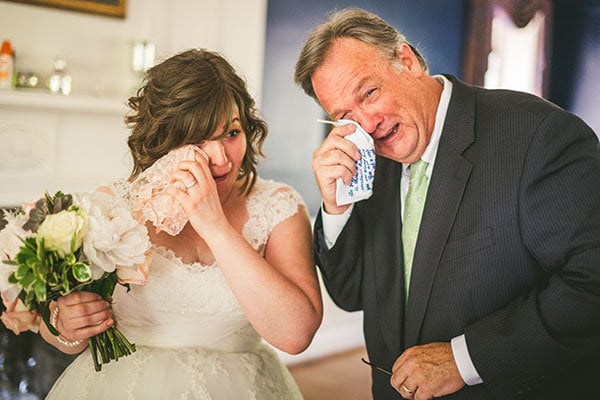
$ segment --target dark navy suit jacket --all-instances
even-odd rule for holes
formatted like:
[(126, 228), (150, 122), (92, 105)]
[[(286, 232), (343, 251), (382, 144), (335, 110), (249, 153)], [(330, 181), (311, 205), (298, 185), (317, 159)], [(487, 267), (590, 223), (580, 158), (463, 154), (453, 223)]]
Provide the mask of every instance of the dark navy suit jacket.
[[(343, 310), (364, 310), (364, 331), (369, 358), (373, 362), (389, 369), (404, 349), (419, 344), (450, 341), (454, 337), (465, 333), (470, 356), (484, 384), (466, 387), (447, 399), (600, 399), (600, 151), (597, 136), (579, 118), (533, 95), (502, 90), (487, 90), (467, 85), (448, 75), (454, 86), (434, 165), (414, 257), (408, 304), (404, 300), (400, 184), (402, 164), (378, 156), (373, 197), (357, 203), (335, 246), (329, 251), (324, 244), (320, 215), (315, 224), (315, 257), (330, 296)], [(372, 374), (374, 399), (401, 398), (389, 383), (389, 376), (375, 370)]]

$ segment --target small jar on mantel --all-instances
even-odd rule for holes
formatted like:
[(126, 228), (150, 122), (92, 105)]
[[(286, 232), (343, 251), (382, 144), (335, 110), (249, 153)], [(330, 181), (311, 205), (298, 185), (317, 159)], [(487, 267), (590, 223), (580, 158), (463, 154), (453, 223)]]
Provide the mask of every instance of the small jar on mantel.
[(71, 76), (66, 73), (66, 62), (63, 58), (59, 57), (54, 60), (53, 66), (55, 70), (48, 80), (48, 87), (51, 93), (55, 94), (70, 95), (72, 87), (71, 82)]

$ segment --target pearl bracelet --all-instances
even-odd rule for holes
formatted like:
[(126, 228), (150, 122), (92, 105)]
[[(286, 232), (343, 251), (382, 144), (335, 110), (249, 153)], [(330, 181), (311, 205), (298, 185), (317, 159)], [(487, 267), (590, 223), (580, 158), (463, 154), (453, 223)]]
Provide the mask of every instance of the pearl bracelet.
[[(55, 337), (59, 343), (67, 347), (74, 347), (80, 345), (83, 341), (84, 340), (80, 340), (70, 341), (66, 339), (59, 333), (59, 335)], [(57, 325), (58, 311), (58, 306), (56, 306), (53, 311), (51, 315), (50, 324), (58, 331)]]

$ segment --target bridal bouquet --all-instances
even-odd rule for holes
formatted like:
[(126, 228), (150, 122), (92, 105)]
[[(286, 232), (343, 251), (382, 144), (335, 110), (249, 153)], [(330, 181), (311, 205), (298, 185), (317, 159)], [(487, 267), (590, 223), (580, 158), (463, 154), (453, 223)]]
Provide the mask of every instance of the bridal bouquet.
[[(50, 313), (50, 303), (59, 297), (75, 291), (84, 290), (94, 292), (109, 300), (117, 284), (121, 284), (129, 288), (129, 283), (145, 284), (150, 256), (148, 252), (150, 243), (146, 227), (140, 224), (132, 217), (130, 209), (121, 198), (100, 192), (71, 195), (58, 192), (53, 197), (48, 194), (35, 202), (23, 205), (18, 211), (5, 212), (6, 227), (0, 231), (0, 289), (6, 310), (2, 315), (2, 322), (17, 334), (28, 329), (36, 331), (41, 316), (51, 332), (64, 342), (53, 323)], [(136, 352), (135, 346), (113, 325), (106, 331), (87, 340), (89, 344), (96, 371), (100, 371), (102, 364)]]

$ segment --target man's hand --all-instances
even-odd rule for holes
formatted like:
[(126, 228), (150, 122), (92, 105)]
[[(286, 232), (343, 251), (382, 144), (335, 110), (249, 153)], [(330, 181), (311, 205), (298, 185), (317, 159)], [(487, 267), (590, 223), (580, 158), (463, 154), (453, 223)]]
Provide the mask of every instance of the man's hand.
[(461, 389), (465, 384), (456, 365), (450, 343), (430, 343), (423, 345), (415, 346), (406, 350), (396, 361), (392, 368), (393, 373), (390, 383), (405, 399), (425, 400), (453, 393)]
[(336, 181), (339, 177), (348, 185), (356, 173), (355, 163), (361, 156), (355, 144), (348, 140), (344, 139), (344, 137), (354, 132), (355, 128), (351, 123), (333, 128), (328, 136), (318, 149), (313, 154), (312, 168), (320, 191), (322, 196), (325, 211), (330, 214), (342, 214), (350, 205), (338, 206), (336, 200)]

